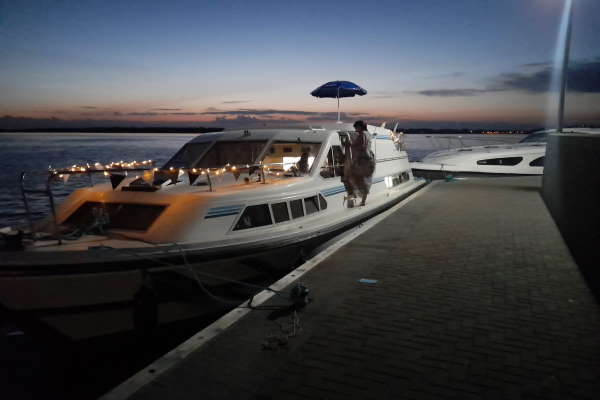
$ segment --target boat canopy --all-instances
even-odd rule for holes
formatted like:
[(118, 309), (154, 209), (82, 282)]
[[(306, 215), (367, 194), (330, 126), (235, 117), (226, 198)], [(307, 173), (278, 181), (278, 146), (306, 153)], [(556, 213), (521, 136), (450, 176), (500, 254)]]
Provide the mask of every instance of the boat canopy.
[(166, 163), (163, 169), (174, 168), (219, 168), (228, 165), (249, 165), (261, 163), (273, 166), (276, 169), (287, 170), (296, 164), (303, 155), (307, 159), (309, 168), (320, 150), (321, 144), (328, 136), (322, 132), (290, 130), (274, 131), (262, 131), (253, 132), (247, 131), (241, 131), (199, 136), (186, 144)]

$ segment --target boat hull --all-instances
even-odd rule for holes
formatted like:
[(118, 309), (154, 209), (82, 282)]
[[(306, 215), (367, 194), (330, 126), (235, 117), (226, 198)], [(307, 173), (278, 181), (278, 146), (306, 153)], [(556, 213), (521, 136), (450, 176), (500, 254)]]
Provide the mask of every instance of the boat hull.
[[(98, 250), (79, 255), (76, 263), (70, 254), (63, 254), (63, 262), (42, 252), (29, 254), (32, 258), (28, 259), (20, 252), (8, 253), (0, 270), (0, 303), (5, 311), (35, 335), (54, 335), (66, 340), (80, 340), (127, 331), (151, 331), (155, 326), (197, 317), (214, 309), (232, 307), (206, 295), (188, 268), (193, 267), (204, 288), (219, 291), (227, 287), (239, 290), (231, 281), (245, 281), (257, 279), (274, 279), (299, 265), (308, 252), (344, 231), (389, 208), (421, 188), (426, 183), (413, 181), (394, 196), (386, 196), (348, 218), (341, 219), (322, 228), (289, 233), (276, 240), (271, 238), (251, 243), (233, 244), (219, 248), (200, 248), (195, 244), (175, 245), (131, 251)], [(240, 303), (252, 294), (246, 290), (245, 297), (238, 298)]]
[(465, 171), (441, 170), (414, 168), (413, 166), (412, 171), (414, 176), (417, 177), (432, 180), (450, 179), (454, 177), (494, 177), (529, 176), (534, 176), (543, 175), (540, 173), (492, 173), (487, 172)]

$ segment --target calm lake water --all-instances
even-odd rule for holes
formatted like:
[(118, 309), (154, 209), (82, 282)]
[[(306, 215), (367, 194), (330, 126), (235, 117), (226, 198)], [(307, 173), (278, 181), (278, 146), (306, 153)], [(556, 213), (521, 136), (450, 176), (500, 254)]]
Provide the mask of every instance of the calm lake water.
[[(153, 160), (160, 166), (165, 162), (184, 144), (196, 136), (195, 134), (91, 133), (0, 133), (2, 148), (0, 160), (0, 227), (25, 225), (26, 221), (19, 185), (19, 176), (21, 171), (29, 171), (26, 182), (34, 186), (44, 184), (48, 167), (61, 168), (73, 165), (100, 162), (104, 164), (112, 161)], [(451, 140), (441, 137), (446, 135), (429, 136), (425, 135), (405, 135), (410, 160), (418, 160), (428, 153), (439, 148), (453, 147), (466, 146), (496, 143), (514, 143), (521, 139), (524, 135), (466, 135), (459, 139), (459, 135), (452, 135), (455, 139)], [(52, 187), (58, 201), (76, 188), (87, 186), (90, 180), (85, 176), (71, 178), (67, 184), (56, 182)], [(39, 219), (49, 211), (47, 198), (40, 196), (32, 196), (32, 217)], [(99, 180), (104, 178), (97, 174)]]

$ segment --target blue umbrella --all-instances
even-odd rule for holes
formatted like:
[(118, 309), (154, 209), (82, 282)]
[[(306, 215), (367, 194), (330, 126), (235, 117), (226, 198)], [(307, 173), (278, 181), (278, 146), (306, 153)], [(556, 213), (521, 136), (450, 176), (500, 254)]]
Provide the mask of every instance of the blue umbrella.
[(337, 98), (338, 102), (338, 124), (340, 121), (339, 98), (348, 97), (353, 97), (357, 95), (361, 96), (367, 94), (367, 91), (356, 84), (348, 81), (331, 81), (319, 87), (311, 92), (311, 95), (320, 98)]

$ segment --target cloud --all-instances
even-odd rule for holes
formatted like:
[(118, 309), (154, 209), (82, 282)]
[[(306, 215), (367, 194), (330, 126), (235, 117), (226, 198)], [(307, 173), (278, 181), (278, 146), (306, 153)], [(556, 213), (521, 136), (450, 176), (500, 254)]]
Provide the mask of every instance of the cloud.
[(165, 113), (149, 112), (130, 112), (123, 115), (134, 116), (155, 116), (162, 115)]
[(526, 68), (532, 68), (547, 67), (551, 66), (551, 62), (549, 61), (545, 61), (543, 62), (537, 62), (527, 63), (519, 65), (519, 67)]
[[(528, 74), (522, 73), (507, 73), (499, 75), (491, 88), (498, 90), (515, 90), (533, 93), (548, 92), (552, 75), (552, 66), (547, 66), (536, 72)], [(569, 92), (590, 93), (600, 93), (600, 61), (592, 61), (590, 62), (574, 62), (569, 67), (567, 75), (567, 88)]]
[(399, 98), (403, 96), (405, 92), (391, 91), (372, 91), (370, 94), (370, 98), (380, 99)]
[(292, 110), (263, 109), (247, 109), (229, 110), (225, 110), (207, 109), (207, 111), (200, 114), (211, 115), (260, 115), (264, 116), (269, 115), (296, 115), (301, 116), (316, 115), (320, 114), (319, 112)]
[[(317, 113), (317, 115), (309, 116), (304, 119), (307, 121), (336, 121), (338, 116), (337, 112), (324, 112), (322, 113)], [(379, 117), (371, 115), (367, 113), (350, 113), (340, 112), (340, 119), (348, 121), (352, 120), (352, 121), (360, 119), (379, 119)]]
[(440, 74), (436, 75), (432, 75), (424, 77), (426, 79), (439, 79), (452, 78), (456, 78), (461, 77), (467, 75), (463, 72), (451, 72), (453, 73)]
[(95, 106), (94, 106), (81, 106), (81, 108), (85, 109), (94, 110), (99, 108)]
[(457, 89), (445, 89), (425, 90), (415, 92), (419, 94), (432, 97), (468, 97), (477, 95), (490, 91), (485, 89), (462, 88)]
[(152, 111), (180, 111), (183, 109), (179, 108), (153, 108), (149, 110)]
[(230, 101), (223, 101), (222, 104), (238, 104), (251, 102), (251, 100), (234, 100)]
[[(427, 96), (446, 97), (463, 97), (474, 96), (490, 92), (509, 91), (518, 91), (528, 93), (542, 93), (550, 91), (550, 85), (552, 74), (552, 64), (545, 62), (523, 64), (519, 67), (531, 68), (535, 68), (539, 70), (532, 72), (513, 72), (500, 74), (490, 79), (488, 85), (482, 89), (471, 88), (437, 89), (425, 90), (414, 92), (415, 93)], [(567, 75), (567, 87), (569, 92), (586, 93), (600, 93), (600, 60), (588, 61), (572, 62), (569, 67)]]

